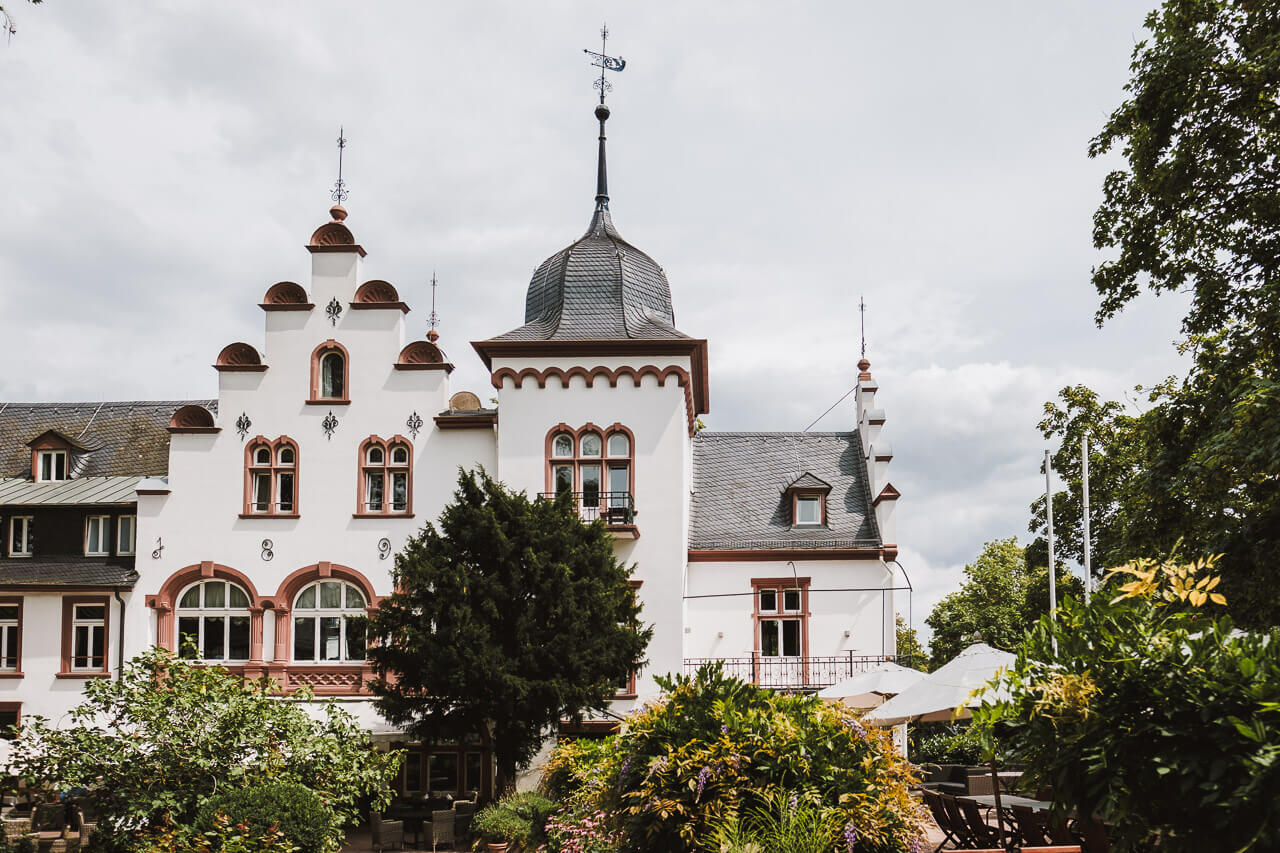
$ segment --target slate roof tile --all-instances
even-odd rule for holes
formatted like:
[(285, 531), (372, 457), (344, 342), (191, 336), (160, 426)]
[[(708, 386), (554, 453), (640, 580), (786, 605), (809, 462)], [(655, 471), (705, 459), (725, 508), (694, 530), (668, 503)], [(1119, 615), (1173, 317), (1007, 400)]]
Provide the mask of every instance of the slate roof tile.
[(119, 587), (133, 588), (139, 576), (134, 568), (132, 558), (87, 558), (79, 556), (55, 556), (29, 558), (0, 560), (0, 586), (8, 587), (17, 586)]

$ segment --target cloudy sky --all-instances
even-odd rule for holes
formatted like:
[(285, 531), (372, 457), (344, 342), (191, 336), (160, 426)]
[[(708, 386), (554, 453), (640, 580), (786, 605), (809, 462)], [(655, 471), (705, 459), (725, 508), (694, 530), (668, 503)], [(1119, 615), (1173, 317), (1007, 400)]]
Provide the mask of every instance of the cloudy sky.
[[(5, 0), (20, 30), (0, 51), (0, 365), (0, 400), (194, 399), (216, 395), (212, 358), (229, 341), (261, 342), (260, 296), (277, 279), (306, 280), (308, 234), (327, 218), (339, 123), (346, 126), (349, 224), (368, 252), (365, 275), (391, 280), (410, 304), (414, 334), (425, 332), (431, 271), (438, 272), (442, 343), (458, 365), (453, 387), (485, 392), (488, 377), (467, 343), (519, 325), (530, 271), (586, 228), (594, 195), (594, 90), (583, 47), (597, 48), (601, 20), (608, 20), (611, 52), (628, 60), (610, 99), (610, 188), (619, 231), (666, 267), (681, 329), (711, 339), (711, 429), (801, 430), (852, 386), (859, 349), (858, 295), (866, 295), (868, 349), (894, 449), (902, 560), (915, 583), (917, 624), (988, 539), (1026, 533), (1027, 506), (1041, 487), (1038, 413), (1064, 384), (1086, 383), (1111, 395), (1178, 370), (1173, 346), (1182, 305), (1146, 297), (1100, 331), (1093, 324), (1091, 217), (1109, 161), (1089, 161), (1086, 145), (1121, 98), (1131, 52), (1152, 1), (830, 3), (546, 2), (94, 2)], [(849, 402), (829, 414), (819, 428), (849, 428)]]

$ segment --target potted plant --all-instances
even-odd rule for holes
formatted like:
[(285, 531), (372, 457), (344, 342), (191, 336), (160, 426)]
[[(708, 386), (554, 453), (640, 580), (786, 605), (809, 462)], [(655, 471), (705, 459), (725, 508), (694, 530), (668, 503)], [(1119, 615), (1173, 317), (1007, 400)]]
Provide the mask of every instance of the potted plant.
[(471, 825), (471, 830), (476, 838), (476, 850), (484, 850), (490, 853), (504, 853), (510, 849), (519, 849), (530, 838), (531, 828), (530, 821), (500, 804), (493, 804), (476, 813)]

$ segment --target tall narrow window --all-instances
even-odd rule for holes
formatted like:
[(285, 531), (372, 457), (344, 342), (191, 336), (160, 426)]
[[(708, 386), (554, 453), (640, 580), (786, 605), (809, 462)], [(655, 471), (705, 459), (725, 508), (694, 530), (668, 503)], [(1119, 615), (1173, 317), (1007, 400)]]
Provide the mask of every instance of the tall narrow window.
[(86, 556), (104, 556), (110, 553), (109, 533), (111, 520), (109, 516), (89, 516), (86, 520), (86, 528), (84, 552)]
[(180, 655), (187, 658), (212, 661), (247, 661), (250, 655), (250, 601), (246, 592), (238, 585), (222, 580), (205, 580), (188, 587), (180, 597), (177, 609), (177, 646)]
[(13, 673), (20, 669), (21, 617), (22, 605), (20, 599), (16, 600), (11, 599), (0, 602), (0, 671)]
[(810, 579), (806, 577), (752, 579), (755, 602), (753, 618), (756, 625), (756, 679), (759, 684), (775, 687), (795, 687), (808, 684), (810, 663), (807, 648), (808, 626), (808, 590)]
[(273, 442), (260, 436), (251, 441), (246, 449), (245, 502), (242, 517), (259, 516), (296, 516), (298, 512), (297, 484), (298, 480), (298, 450), (296, 444), (287, 437), (278, 438)]
[(105, 669), (106, 641), (106, 604), (72, 604), (71, 634), (72, 643), (70, 667), (73, 672), (100, 671)]
[(122, 556), (134, 555), (136, 550), (136, 515), (123, 515), (119, 517), (117, 529), (116, 554)]
[(36, 468), (38, 482), (51, 482), (69, 480), (67, 450), (39, 450), (37, 454), (37, 461)]
[(332, 339), (317, 347), (312, 354), (309, 404), (345, 404), (349, 402), (350, 384), (350, 362), (348, 353), (342, 345)]
[(360, 457), (357, 515), (406, 515), (411, 513), (412, 450), (408, 442), (399, 436), (386, 441), (374, 435), (361, 444)]
[(34, 550), (34, 533), (33, 516), (15, 516), (10, 518), (9, 535), (9, 557), (30, 557)]
[(586, 521), (603, 518), (608, 525), (634, 525), (633, 470), (633, 440), (631, 434), (618, 423), (605, 431), (589, 425), (574, 432), (563, 425), (550, 433), (547, 442), (547, 495), (552, 496), (568, 492), (574, 494), (580, 513)]
[(293, 610), (293, 660), (301, 662), (359, 662), (365, 659), (367, 604), (364, 594), (354, 585), (336, 580), (322, 580), (306, 586), (296, 597)]

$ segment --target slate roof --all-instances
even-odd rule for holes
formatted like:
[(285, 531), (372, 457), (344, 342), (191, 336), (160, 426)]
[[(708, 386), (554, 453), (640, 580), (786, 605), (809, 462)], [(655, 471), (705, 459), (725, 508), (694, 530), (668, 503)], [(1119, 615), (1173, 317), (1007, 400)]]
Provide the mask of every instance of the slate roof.
[(55, 556), (0, 560), (0, 584), (5, 587), (20, 586), (111, 587), (133, 587), (139, 576), (133, 567), (133, 557), (113, 558), (87, 558), (80, 556)]
[(27, 442), (49, 430), (55, 430), (89, 449), (86, 453), (73, 453), (72, 474), (74, 479), (90, 477), (136, 477), (167, 474), (169, 441), (167, 426), (174, 411), (187, 404), (201, 405), (216, 413), (216, 400), (154, 401), (69, 403), (0, 403), (0, 477), (30, 477), (31, 455)]
[(87, 477), (58, 482), (34, 482), (28, 478), (0, 478), (0, 506), (37, 505), (52, 506), (131, 504), (136, 502), (135, 489), (143, 477)]
[(585, 236), (544, 261), (534, 272), (527, 291), (525, 325), (491, 340), (518, 341), (626, 339), (689, 339), (675, 327), (670, 286), (662, 268), (649, 256), (622, 238), (614, 227), (608, 207), (597, 207)]
[[(769, 432), (715, 432), (703, 430), (693, 439), (693, 488), (689, 542), (690, 550), (872, 548), (882, 545), (875, 521), (860, 439), (857, 433)], [(784, 491), (805, 473), (832, 486), (827, 498), (828, 526), (821, 528), (792, 528), (790, 503)]]

